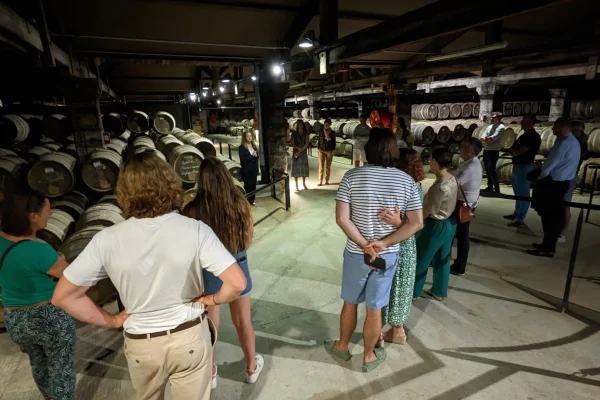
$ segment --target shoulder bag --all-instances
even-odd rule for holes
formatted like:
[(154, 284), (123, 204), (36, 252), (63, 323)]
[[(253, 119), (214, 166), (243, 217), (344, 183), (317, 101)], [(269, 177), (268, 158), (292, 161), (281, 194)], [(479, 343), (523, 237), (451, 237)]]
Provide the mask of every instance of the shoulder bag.
[(455, 178), (459, 189), (462, 194), (465, 201), (457, 200), (455, 211), (456, 216), (460, 223), (465, 223), (470, 221), (475, 218), (475, 214), (473, 209), (469, 206), (466, 200), (466, 196), (463, 189), (461, 185), (458, 181), (456, 177)]

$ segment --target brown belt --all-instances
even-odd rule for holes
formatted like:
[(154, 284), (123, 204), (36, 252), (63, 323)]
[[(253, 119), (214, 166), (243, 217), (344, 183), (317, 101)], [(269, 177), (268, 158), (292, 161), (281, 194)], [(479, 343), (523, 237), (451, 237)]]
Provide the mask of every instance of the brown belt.
[(201, 324), (204, 319), (206, 318), (206, 314), (203, 314), (202, 316), (193, 320), (185, 322), (170, 330), (163, 331), (146, 334), (132, 334), (125, 331), (125, 336), (130, 339), (134, 339), (136, 340), (141, 339), (145, 339), (163, 336), (170, 334), (175, 333), (186, 330), (197, 325)]
[(4, 308), (7, 310), (13, 311), (20, 310), (25, 310), (35, 308), (44, 305), (51, 304), (51, 302), (50, 300), (46, 300), (41, 302), (26, 306), (21, 306), (11, 307), (5, 306)]

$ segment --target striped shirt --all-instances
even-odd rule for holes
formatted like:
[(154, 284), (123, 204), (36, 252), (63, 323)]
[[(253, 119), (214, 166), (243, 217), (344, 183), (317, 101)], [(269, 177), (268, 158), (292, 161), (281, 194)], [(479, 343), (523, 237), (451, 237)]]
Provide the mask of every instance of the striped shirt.
[[(371, 165), (367, 165), (348, 170), (342, 179), (335, 200), (350, 204), (350, 218), (364, 238), (370, 241), (383, 239), (398, 229), (392, 225), (381, 221), (378, 217), (378, 212), (384, 208), (394, 210), (397, 205), (403, 218), (406, 216), (406, 211), (413, 211), (422, 209), (421, 199), (417, 185), (409, 175), (395, 168), (388, 168)], [(348, 238), (346, 248), (350, 253), (362, 254), (363, 250), (356, 244)], [(380, 254), (399, 252), (399, 244), (384, 249)]]

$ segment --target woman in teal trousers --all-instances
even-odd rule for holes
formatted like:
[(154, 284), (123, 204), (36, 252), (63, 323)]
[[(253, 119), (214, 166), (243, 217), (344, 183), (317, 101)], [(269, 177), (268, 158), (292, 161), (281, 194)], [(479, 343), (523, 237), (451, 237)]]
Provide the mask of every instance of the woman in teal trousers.
[(447, 293), (450, 270), (450, 261), (453, 239), (455, 235), (457, 222), (454, 213), (457, 201), (458, 183), (456, 179), (448, 170), (452, 163), (451, 154), (445, 149), (437, 149), (432, 152), (430, 162), (430, 169), (437, 178), (424, 197), (423, 206), (424, 228), (416, 234), (417, 262), (413, 299), (420, 298), (426, 279), (429, 266), (433, 261), (433, 284), (426, 294), (439, 301), (447, 297)]

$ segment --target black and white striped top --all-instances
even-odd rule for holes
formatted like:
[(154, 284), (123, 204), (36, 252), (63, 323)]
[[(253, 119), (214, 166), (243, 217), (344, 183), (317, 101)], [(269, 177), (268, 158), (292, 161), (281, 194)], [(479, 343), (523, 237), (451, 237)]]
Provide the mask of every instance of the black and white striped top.
[[(422, 204), (417, 185), (409, 175), (398, 169), (369, 165), (348, 170), (342, 179), (335, 199), (350, 204), (350, 218), (366, 240), (379, 240), (393, 233), (397, 228), (380, 220), (377, 213), (382, 209), (387, 208), (393, 211), (397, 205), (404, 218), (406, 211), (413, 211), (422, 209)], [(363, 254), (361, 248), (348, 238), (346, 248), (350, 253)], [(397, 244), (384, 250), (381, 254), (399, 252), (399, 245)]]

